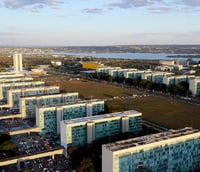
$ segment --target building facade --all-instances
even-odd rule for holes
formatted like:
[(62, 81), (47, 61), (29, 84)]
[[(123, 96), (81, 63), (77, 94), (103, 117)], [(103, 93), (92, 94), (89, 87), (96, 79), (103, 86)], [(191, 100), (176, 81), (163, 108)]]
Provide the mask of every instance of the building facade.
[(189, 82), (189, 89), (193, 92), (191, 93), (195, 96), (200, 96), (200, 77), (196, 77), (195, 79), (191, 79)]
[(0, 84), (0, 99), (4, 101), (7, 101), (7, 94), (8, 90), (13, 89), (31, 88), (32, 87), (40, 87), (45, 85), (45, 82), (41, 81), (35, 81), (33, 82), (27, 82), (11, 83), (6, 83)]
[(61, 145), (67, 148), (74, 146), (83, 145), (88, 143), (88, 144), (95, 140), (105, 137), (109, 136), (113, 136), (122, 133), (129, 132), (133, 132), (137, 133), (142, 130), (142, 114), (136, 111), (131, 110), (133, 111), (128, 111), (115, 113), (100, 115), (94, 116), (75, 119), (69, 120), (65, 120), (60, 122), (61, 130)]
[(163, 81), (163, 83), (167, 85), (171, 85), (178, 84), (182, 82), (186, 82), (190, 83), (188, 82), (196, 77), (193, 75), (180, 75), (178, 76), (164, 76)]
[(20, 103), (19, 101), (21, 96), (29, 96), (40, 95), (55, 94), (60, 92), (59, 87), (57, 86), (46, 86), (44, 87), (34, 87), (30, 88), (14, 89), (8, 90), (7, 99), (8, 104), (11, 109), (19, 109), (19, 103)]
[(170, 131), (157, 134), (154, 134), (136, 138), (117, 142), (116, 143), (106, 144), (102, 146), (102, 172), (108, 171), (111, 172), (136, 172), (141, 170), (145, 171), (158, 172), (177, 172), (179, 171), (184, 172), (195, 171), (200, 170), (200, 134), (199, 130), (195, 130), (191, 128), (185, 128), (183, 129)]
[(22, 113), (22, 118), (36, 118), (36, 106), (49, 105), (57, 105), (61, 103), (76, 102), (78, 99), (78, 93), (76, 92), (72, 93), (54, 94), (45, 95), (29, 96), (22, 96), (20, 99), (20, 104), (19, 108), (21, 115)]
[(21, 77), (17, 78), (10, 78), (2, 79), (4, 78), (0, 79), (0, 84), (7, 83), (11, 83), (26, 82), (33, 82), (33, 78), (31, 77)]
[(22, 64), (22, 54), (15, 54), (13, 55), (13, 59), (14, 71), (17, 72), (22, 72), (23, 69)]
[(52, 133), (56, 133), (59, 134), (60, 132), (60, 121), (64, 120), (68, 120), (76, 118), (80, 118), (88, 116), (96, 115), (104, 112), (104, 101), (100, 100), (89, 100), (85, 101), (80, 101), (73, 103), (68, 103), (49, 106), (41, 106), (36, 108), (36, 122), (37, 128), (38, 126), (40, 130), (40, 134)]

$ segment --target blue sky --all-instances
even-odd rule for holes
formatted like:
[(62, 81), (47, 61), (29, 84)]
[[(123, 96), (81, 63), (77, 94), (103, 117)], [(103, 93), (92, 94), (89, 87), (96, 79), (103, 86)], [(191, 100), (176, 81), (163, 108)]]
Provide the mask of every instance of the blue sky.
[(0, 9), (1, 13), (0, 18), (1, 23), (0, 32), (0, 46), (12, 45), (15, 46), (68, 46), (107, 45), (152, 44), (200, 44), (200, 0), (0, 0)]

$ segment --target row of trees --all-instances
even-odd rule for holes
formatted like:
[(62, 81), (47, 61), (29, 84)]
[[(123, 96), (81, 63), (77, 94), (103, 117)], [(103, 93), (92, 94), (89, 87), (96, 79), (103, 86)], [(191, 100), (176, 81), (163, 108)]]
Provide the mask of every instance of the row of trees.
[(186, 81), (184, 81), (178, 84), (174, 84), (167, 86), (166, 84), (153, 82), (145, 79), (141, 79), (141, 77), (134, 79), (127, 78), (121, 77), (113, 77), (110, 75), (103, 73), (99, 73), (97, 77), (97, 78), (101, 80), (105, 80), (109, 82), (114, 82), (121, 83), (125, 84), (129, 86), (133, 86), (139, 88), (147, 89), (153, 91), (160, 91), (166, 93), (170, 93), (174, 95), (185, 96), (191, 96), (192, 92), (189, 89), (189, 83)]

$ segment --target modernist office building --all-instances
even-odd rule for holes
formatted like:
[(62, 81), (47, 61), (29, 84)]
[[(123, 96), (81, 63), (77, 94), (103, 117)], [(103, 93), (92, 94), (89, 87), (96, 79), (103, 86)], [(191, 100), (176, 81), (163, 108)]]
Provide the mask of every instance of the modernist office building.
[(179, 84), (179, 83), (187, 81), (188, 82), (192, 79), (196, 78), (195, 77), (194, 75), (180, 75), (178, 76), (164, 76), (163, 81), (164, 84), (168, 85)]
[(192, 94), (196, 96), (200, 96), (200, 77), (196, 77), (195, 79), (191, 79), (189, 82), (189, 88), (192, 92)]
[(173, 73), (163, 72), (149, 72), (151, 73), (146, 73), (142, 74), (142, 75), (141, 79), (145, 79), (156, 83), (163, 83), (163, 78), (166, 76), (171, 76), (172, 74)]
[(136, 111), (131, 110), (133, 111), (128, 111), (115, 113), (100, 115), (88, 117), (80, 118), (69, 120), (65, 120), (60, 122), (61, 130), (61, 145), (65, 147), (66, 148), (73, 146), (83, 145), (86, 144), (103, 137), (116, 135), (122, 133), (129, 132), (133, 132), (138, 133), (142, 128), (142, 114)]
[(36, 124), (38, 128), (39, 126), (40, 132), (41, 134), (52, 133), (60, 133), (60, 121), (65, 120), (95, 115), (104, 112), (104, 101), (100, 100), (85, 100), (87, 101), (82, 101), (71, 103), (46, 106), (36, 107)]
[(177, 172), (179, 171), (184, 172), (195, 171), (200, 170), (200, 134), (199, 130), (195, 130), (191, 128), (185, 128), (183, 129), (170, 131), (157, 134), (154, 134), (136, 138), (117, 142), (116, 143), (106, 144), (102, 146), (102, 171), (117, 172), (136, 172), (142, 169), (147, 171), (156, 172)]
[(26, 82), (12, 83), (8, 83), (0, 84), (0, 99), (6, 101), (7, 101), (7, 91), (10, 89), (15, 89), (26, 88), (37, 87), (44, 86), (45, 84), (45, 82), (41, 81), (36, 81), (34, 82)]
[(49, 105), (56, 105), (61, 103), (76, 102), (78, 99), (78, 93), (76, 92), (72, 93), (68, 93), (58, 94), (45, 95), (29, 96), (22, 96), (20, 99), (20, 104), (19, 108), (21, 115), (22, 113), (22, 118), (36, 118), (36, 106)]
[(13, 59), (14, 71), (17, 72), (22, 72), (23, 69), (22, 64), (22, 54), (15, 54), (13, 55)]
[(12, 109), (19, 109), (19, 100), (21, 96), (27, 96), (40, 95), (55, 94), (60, 92), (59, 87), (57, 86), (47, 86), (43, 87), (36, 87), (28, 88), (14, 89), (8, 90), (7, 97), (8, 107), (10, 107)]
[(0, 79), (0, 84), (5, 83), (12, 83), (25, 82), (32, 82), (33, 80), (33, 78), (31, 77), (20, 77), (18, 78), (14, 78)]
[(9, 74), (1, 74), (0, 76), (0, 80), (8, 79), (15, 78), (20, 78), (24, 77), (24, 74), (20, 73), (13, 73)]

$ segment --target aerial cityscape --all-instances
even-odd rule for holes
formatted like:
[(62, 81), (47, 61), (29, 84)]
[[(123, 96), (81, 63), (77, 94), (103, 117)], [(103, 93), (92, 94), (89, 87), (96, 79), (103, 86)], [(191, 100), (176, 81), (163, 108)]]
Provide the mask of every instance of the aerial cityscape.
[(200, 11), (200, 1), (194, 0), (163, 0), (159, 1), (147, 0), (96, 0), (76, 1), (48, 0), (44, 1), (32, 0), (28, 1), (14, 0), (0, 0), (1, 17), (0, 40), (0, 172), (200, 172), (200, 31), (199, 19)]

